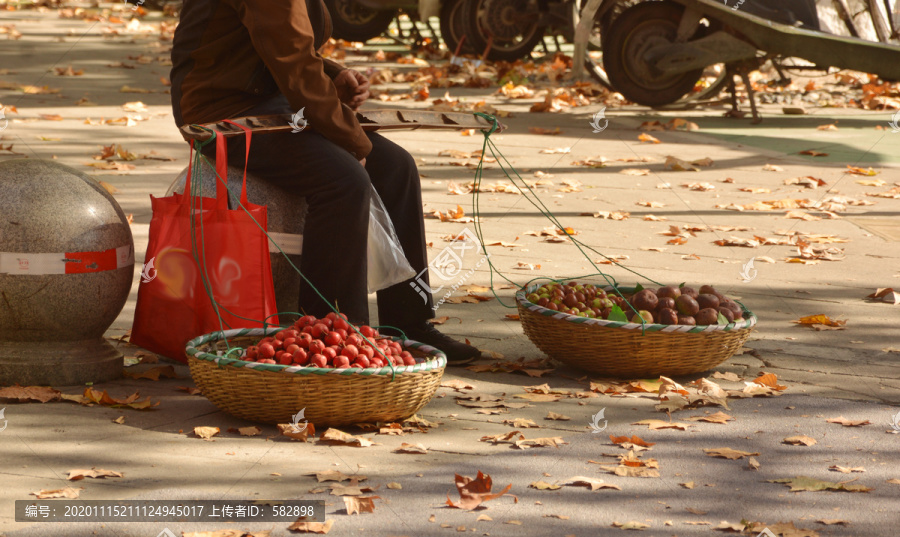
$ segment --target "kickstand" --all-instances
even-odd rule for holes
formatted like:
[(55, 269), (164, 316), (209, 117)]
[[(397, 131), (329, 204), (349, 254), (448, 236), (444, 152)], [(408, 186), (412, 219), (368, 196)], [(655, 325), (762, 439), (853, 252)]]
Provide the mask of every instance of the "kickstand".
[(758, 112), (757, 106), (755, 100), (755, 92), (752, 87), (750, 82), (748, 72), (745, 70), (741, 70), (740, 75), (744, 84), (747, 89), (749, 99), (753, 118), (752, 124), (758, 124), (762, 122), (762, 119)]
[(750, 83), (747, 71), (743, 69), (727, 68), (728, 84), (732, 109), (726, 113), (726, 116), (740, 118), (745, 114), (739, 110), (739, 106), (735, 81), (734, 79), (735, 75), (740, 76), (747, 90), (753, 119), (751, 124), (758, 124), (762, 122), (762, 118), (759, 114), (755, 101), (755, 92)]

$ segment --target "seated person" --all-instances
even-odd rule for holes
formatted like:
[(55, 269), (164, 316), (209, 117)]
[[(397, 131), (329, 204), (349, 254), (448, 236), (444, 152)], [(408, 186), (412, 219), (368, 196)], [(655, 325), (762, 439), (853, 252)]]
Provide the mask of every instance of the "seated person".
[[(309, 126), (300, 133), (272, 133), (252, 140), (247, 172), (304, 195), (308, 203), (300, 270), (325, 297), (357, 324), (368, 323), (367, 278), (367, 240), (371, 184), (383, 201), (409, 263), (418, 274), (427, 267), (427, 262), (420, 179), (413, 157), (398, 145), (376, 133), (362, 131), (354, 112), (367, 99), (369, 83), (364, 75), (321, 57), (317, 51), (331, 34), (331, 19), (322, 0), (185, 0), (172, 51), (171, 92), (176, 125), (208, 123), (247, 115), (292, 114), (302, 109)], [(433, 317), (432, 297), (419, 295), (407, 280), (377, 293), (378, 322), (402, 329), (409, 338), (444, 350), (451, 365), (469, 363), (478, 357), (481, 351), (438, 332), (427, 320)], [(300, 292), (300, 310), (321, 318), (332, 309), (305, 283)], [(246, 139), (240, 136), (228, 140), (229, 164), (244, 167)], [(428, 271), (419, 279), (427, 282)]]

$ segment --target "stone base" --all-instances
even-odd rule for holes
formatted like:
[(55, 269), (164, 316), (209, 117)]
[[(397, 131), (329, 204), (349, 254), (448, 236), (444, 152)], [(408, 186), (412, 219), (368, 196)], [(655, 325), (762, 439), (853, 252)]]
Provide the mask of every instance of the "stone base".
[(95, 340), (59, 342), (8, 342), (0, 341), (0, 386), (6, 386), (18, 383), (23, 386), (34, 385), (48, 385), (53, 387), (83, 385), (89, 382), (96, 383), (121, 378), (123, 370), (123, 354), (105, 339), (99, 338)]

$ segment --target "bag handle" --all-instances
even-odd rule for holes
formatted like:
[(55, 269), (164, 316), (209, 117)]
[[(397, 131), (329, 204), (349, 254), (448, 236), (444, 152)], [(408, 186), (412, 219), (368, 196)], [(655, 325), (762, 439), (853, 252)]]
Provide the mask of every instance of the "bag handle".
[(190, 143), (188, 167), (187, 168), (187, 174), (183, 191), (183, 195), (190, 197), (191, 185), (191, 179), (193, 164), (194, 140), (191, 140)]
[(227, 148), (225, 136), (217, 135), (215, 140), (216, 146), (216, 160), (215, 164), (217, 177), (216, 184), (216, 190), (217, 208), (220, 210), (227, 210), (228, 202), (228, 196), (227, 183), (228, 179), (227, 170)]
[(245, 132), (245, 162), (241, 194), (241, 204), (246, 207), (248, 203), (247, 192), (247, 168), (249, 160), (249, 154), (252, 134), (251, 130), (247, 127), (227, 119), (223, 122), (236, 126)]

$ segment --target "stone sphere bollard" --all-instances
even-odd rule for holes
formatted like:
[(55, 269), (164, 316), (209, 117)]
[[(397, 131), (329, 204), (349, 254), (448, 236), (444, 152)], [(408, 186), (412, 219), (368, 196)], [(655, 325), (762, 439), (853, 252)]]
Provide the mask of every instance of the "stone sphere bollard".
[(126, 303), (133, 280), (134, 246), (131, 230), (124, 213), (110, 194), (93, 179), (79, 171), (52, 161), (32, 159), (18, 159), (0, 162), (0, 385), (76, 385), (122, 377), (123, 354), (102, 337)]
[[(267, 206), (268, 226), (268, 233), (288, 255), (293, 264), (300, 267), (302, 241), (307, 205), (304, 197), (247, 173), (248, 202)], [(282, 254), (270, 243), (270, 252), (277, 308), (279, 312), (297, 312), (299, 305), (299, 293), (302, 279)], [(235, 199), (240, 193), (243, 176), (243, 168), (228, 167), (228, 187), (233, 196), (229, 195), (229, 208), (234, 209), (239, 207)], [(214, 198), (216, 194), (215, 188), (216, 176), (214, 169), (203, 162), (201, 170), (201, 195)], [(187, 173), (186, 167), (169, 188), (166, 195), (183, 192)], [(283, 323), (289, 319), (283, 315), (279, 320)]]

